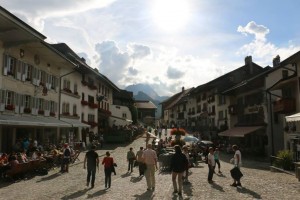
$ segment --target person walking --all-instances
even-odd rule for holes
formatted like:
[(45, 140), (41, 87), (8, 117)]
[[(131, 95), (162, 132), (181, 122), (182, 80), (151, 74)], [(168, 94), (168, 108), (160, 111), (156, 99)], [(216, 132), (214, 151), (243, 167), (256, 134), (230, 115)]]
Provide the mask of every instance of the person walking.
[[(219, 150), (217, 147), (214, 152), (214, 158), (215, 162), (218, 166), (218, 173), (221, 174), (222, 172), (220, 170), (221, 164), (220, 166), (219, 154)], [(214, 170), (215, 172), (215, 169)]]
[(152, 145), (150, 144), (148, 144), (146, 149), (143, 154), (143, 158), (144, 162), (146, 165), (145, 175), (147, 183), (147, 189), (148, 191), (152, 189), (153, 191), (155, 188), (155, 168), (157, 171), (157, 156), (156, 152), (152, 149)]
[(112, 157), (110, 157), (110, 154), (108, 150), (106, 153), (106, 157), (104, 157), (102, 161), (102, 165), (104, 165), (105, 181), (105, 188), (110, 188), (111, 186), (111, 175), (113, 167), (114, 161)]
[(182, 147), (183, 153), (186, 157), (188, 162), (185, 168), (185, 176), (184, 174), (183, 178), (186, 183), (189, 183), (188, 176), (189, 170), (190, 164), (191, 166), (190, 162), (190, 158), (188, 150), (188, 147), (185, 145)]
[(68, 143), (66, 143), (64, 144), (63, 157), (61, 165), (61, 171), (62, 173), (67, 172), (69, 172), (69, 165), (71, 157), (71, 151), (69, 146)]
[(144, 175), (144, 169), (145, 171), (144, 166), (143, 156), (144, 148), (142, 147), (141, 146), (139, 151), (137, 151), (136, 158), (137, 163), (138, 161), (139, 171), (139, 175), (142, 176)]
[(97, 167), (99, 171), (99, 157), (97, 153), (96, 151), (95, 153), (96, 147), (94, 144), (92, 147), (91, 145), (91, 150), (86, 153), (84, 160), (84, 169), (86, 169), (86, 164), (87, 166), (87, 188), (89, 185), (91, 180), (91, 188), (94, 188), (95, 179), (96, 169)]
[[(241, 165), (242, 167), (242, 156), (238, 146), (237, 145), (233, 145), (232, 148), (235, 153), (233, 158), (230, 160), (233, 160), (234, 166), (235, 167), (236, 167), (240, 170)], [(240, 178), (236, 179), (235, 178), (233, 184), (230, 185), (234, 187), (240, 186), (240, 187), (242, 186), (240, 180)]]
[(214, 151), (213, 147), (209, 147), (209, 153), (207, 157), (208, 167), (209, 171), (208, 174), (208, 181), (210, 184), (213, 183), (213, 180), (212, 180), (214, 172), (215, 161), (214, 158)]
[[(179, 145), (175, 145), (175, 153), (172, 157), (171, 159), (171, 163), (170, 168), (172, 172), (172, 179), (174, 191), (173, 193), (178, 193), (179, 196), (182, 196), (182, 191), (183, 173), (185, 170), (188, 164), (188, 161), (186, 156), (182, 153), (181, 148)], [(178, 188), (177, 186), (176, 177), (178, 180)]]
[(133, 148), (131, 146), (130, 149), (127, 153), (128, 168), (128, 173), (129, 171), (133, 172), (133, 165), (135, 158), (136, 160), (135, 153), (133, 152)]

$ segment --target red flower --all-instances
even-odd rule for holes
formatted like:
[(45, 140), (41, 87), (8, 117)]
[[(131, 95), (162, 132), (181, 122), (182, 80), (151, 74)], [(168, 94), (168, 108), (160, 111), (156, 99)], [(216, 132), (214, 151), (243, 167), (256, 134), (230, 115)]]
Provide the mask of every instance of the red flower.
[(180, 128), (173, 128), (171, 131), (171, 135), (184, 135), (182, 136), (186, 135), (186, 131), (184, 129)]

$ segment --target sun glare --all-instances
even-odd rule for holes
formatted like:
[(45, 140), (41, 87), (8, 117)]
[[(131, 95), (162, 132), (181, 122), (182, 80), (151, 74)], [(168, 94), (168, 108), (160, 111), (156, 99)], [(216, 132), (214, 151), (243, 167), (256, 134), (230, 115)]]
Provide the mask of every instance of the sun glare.
[(166, 31), (176, 31), (184, 27), (186, 24), (188, 20), (189, 16), (189, 11), (188, 2), (185, 0), (155, 0), (154, 3), (152, 13), (155, 24), (161, 29), (162, 29)]

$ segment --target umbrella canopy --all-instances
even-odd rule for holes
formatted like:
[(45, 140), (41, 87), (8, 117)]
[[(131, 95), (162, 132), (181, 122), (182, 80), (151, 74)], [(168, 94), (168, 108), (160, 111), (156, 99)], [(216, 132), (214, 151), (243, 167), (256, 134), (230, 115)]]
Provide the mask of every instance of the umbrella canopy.
[(191, 142), (189, 143), (194, 142), (198, 142), (199, 140), (199, 139), (193, 136), (192, 136), (188, 135), (190, 136), (186, 136), (182, 139), (186, 142)]
[(149, 138), (156, 138), (158, 137), (153, 134), (149, 132), (146, 132), (145, 135), (144, 133), (142, 137), (145, 138), (147, 138), (148, 133), (149, 134)]

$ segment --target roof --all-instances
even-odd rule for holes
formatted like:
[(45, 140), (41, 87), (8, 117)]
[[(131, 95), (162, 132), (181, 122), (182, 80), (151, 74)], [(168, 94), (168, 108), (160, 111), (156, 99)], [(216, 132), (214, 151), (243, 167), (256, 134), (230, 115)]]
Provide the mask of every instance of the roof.
[(135, 105), (138, 109), (157, 109), (157, 107), (150, 101), (137, 101), (136, 100)]
[(180, 92), (174, 95), (167, 100), (166, 101), (168, 102), (165, 108), (163, 109), (167, 110), (171, 108), (179, 102), (184, 96), (190, 92), (193, 88), (188, 88), (190, 89), (183, 90)]
[(67, 44), (63, 43), (59, 43), (57, 44), (51, 44), (51, 46), (52, 46), (67, 57), (68, 58), (74, 62), (79, 65), (78, 72), (85, 74), (86, 73), (92, 73), (96, 75), (99, 79), (105, 82), (111, 86), (114, 90), (119, 91), (120, 89), (104, 75), (102, 74), (96, 69), (91, 68), (88, 64), (86, 64), (84, 60), (77, 55)]
[(246, 127), (235, 127), (231, 129), (218, 133), (219, 136), (234, 137), (243, 137), (247, 134), (254, 132), (263, 128), (265, 127), (263, 126), (250, 126)]

